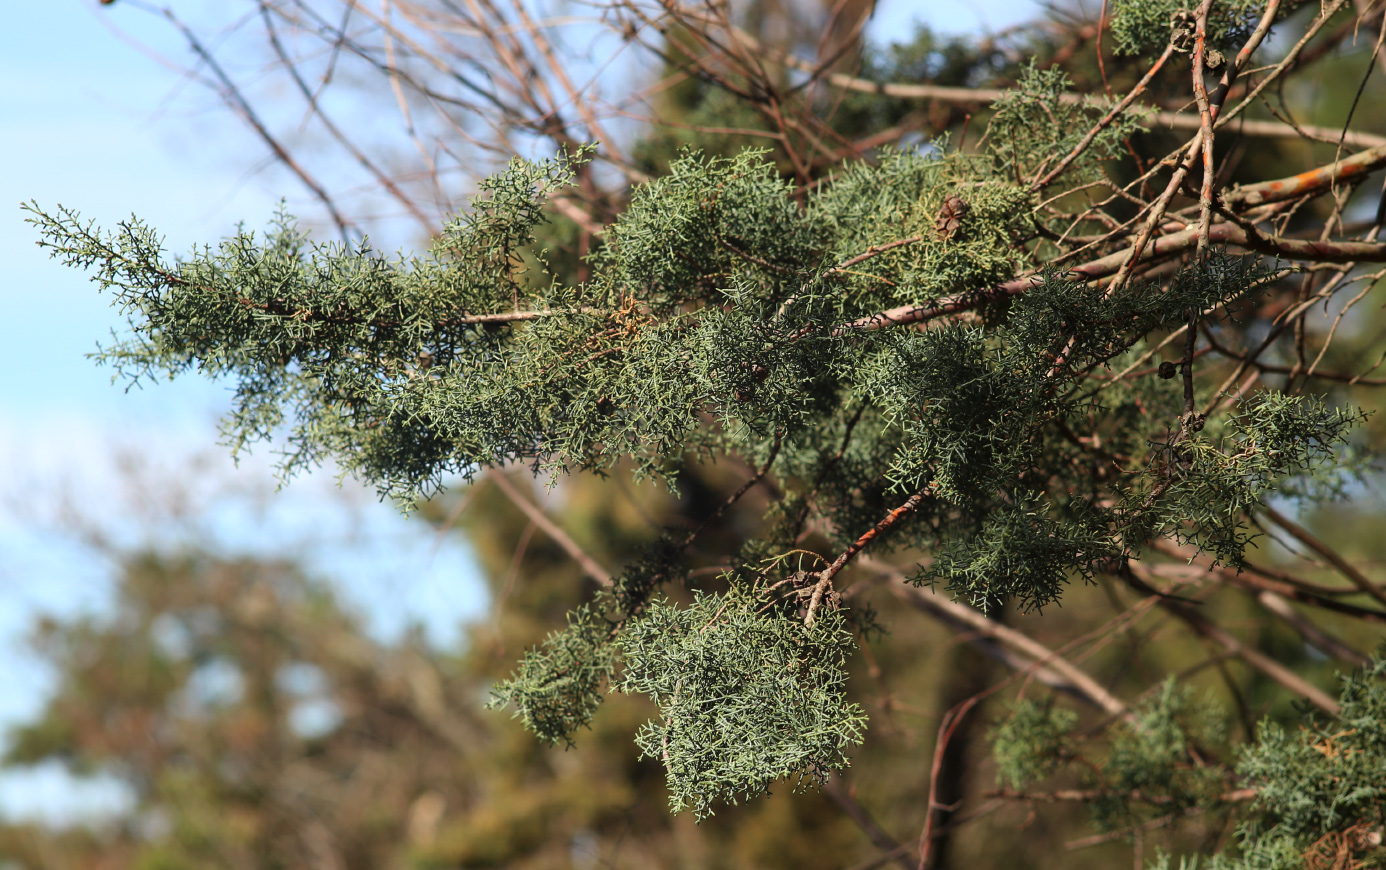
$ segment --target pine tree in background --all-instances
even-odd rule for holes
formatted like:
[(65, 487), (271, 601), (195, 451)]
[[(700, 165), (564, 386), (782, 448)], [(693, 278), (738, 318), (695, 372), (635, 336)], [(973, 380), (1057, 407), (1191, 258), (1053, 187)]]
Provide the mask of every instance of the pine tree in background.
[[(130, 317), (131, 335), (101, 355), (130, 377), (201, 372), (239, 385), (225, 431), (236, 450), (273, 436), (286, 443), (285, 474), (330, 462), (411, 504), (460, 475), (513, 507), (460, 510), (497, 583), (494, 654), (477, 628), (468, 653), (474, 679), (518, 658), (491, 698), (505, 707), (576, 770), (588, 816), (528, 815), (517, 795), (526, 765), (507, 756), (488, 804), (461, 817), (444, 865), (566, 866), (574, 839), (590, 835), (615, 866), (841, 866), (850, 859), (928, 868), (976, 860), (1058, 865), (1075, 816), (1096, 825), (1085, 861), (1108, 864), (1126, 840), (1142, 855), (1150, 837), (1225, 867), (1380, 867), (1386, 808), (1382, 660), (1369, 658), (1386, 618), (1386, 587), (1369, 574), (1375, 541), (1326, 541), (1301, 522), (1320, 505), (1363, 494), (1381, 423), (1371, 416), (1383, 343), (1379, 317), (1362, 305), (1382, 278), (1381, 127), (1380, 43), (1330, 59), (1355, 33), (1382, 34), (1380, 9), (1207, 3), (1114, 4), (1094, 23), (1066, 17), (1020, 43), (919, 40), (882, 51), (855, 48), (863, 10), (834, 9), (817, 44), (775, 26), (772, 6), (742, 20), (720, 10), (612, 5), (610, 19), (629, 43), (651, 47), (664, 63), (663, 122), (629, 146), (607, 133), (612, 107), (573, 88), (544, 25), (518, 10), (512, 39), (495, 10), (410, 21), (439, 40), (385, 66), (420, 101), (443, 93), (409, 72), (441, 57), (463, 69), (480, 49), (440, 35), (468, 30), (525, 89), (492, 80), (489, 116), (506, 132), (552, 140), (555, 158), (510, 161), (417, 258), (380, 256), (330, 207), (346, 242), (315, 243), (289, 217), (173, 260), (137, 219), (103, 232), (68, 210), (30, 207), (45, 244), (67, 264), (90, 269)], [(272, 48), (303, 83), (275, 29), (290, 24), (378, 62), (370, 42), (288, 3), (260, 6)], [(652, 769), (662, 770), (669, 807), (744, 836), (768, 818), (764, 845), (701, 839), (649, 814)], [(1327, 126), (1293, 122), (1263, 96), (1313, 76), (1330, 83)], [(572, 512), (551, 518), (505, 470), (521, 464), (570, 500)], [(1016, 846), (996, 842), (1029, 812), (1041, 820)], [(622, 811), (649, 851), (617, 849)], [(409, 191), (365, 162), (391, 196), (419, 211)], [(1281, 564), (1266, 548), (1270, 539), (1305, 557)], [(761, 796), (818, 786), (824, 797)], [(651, 480), (681, 499), (655, 500)], [(380, 27), (389, 46), (406, 25)]]

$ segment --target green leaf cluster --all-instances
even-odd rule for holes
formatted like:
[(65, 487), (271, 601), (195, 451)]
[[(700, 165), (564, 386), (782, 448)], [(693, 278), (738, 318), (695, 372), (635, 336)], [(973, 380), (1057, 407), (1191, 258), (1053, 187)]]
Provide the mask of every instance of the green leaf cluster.
[[(153, 231), (133, 219), (104, 234), (69, 210), (30, 210), (54, 256), (94, 273), (129, 318), (132, 334), (100, 355), (130, 377), (196, 371), (234, 380), (237, 401), (223, 428), (236, 449), (288, 429), (285, 473), (328, 461), (405, 500), (433, 493), (447, 476), (523, 461), (539, 472), (606, 471), (618, 463), (674, 484), (686, 463), (730, 459), (772, 471), (784, 498), (768, 513), (765, 531), (731, 558), (733, 569), (806, 551), (824, 565), (909, 497), (918, 506), (871, 544), (877, 550), (914, 548), (935, 556), (914, 580), (941, 584), (987, 608), (1011, 601), (1030, 610), (1058, 601), (1065, 586), (1133, 556), (1156, 535), (1174, 536), (1235, 564), (1247, 542), (1246, 511), (1286, 479), (1320, 474), (1361, 414), (1269, 394), (1199, 428), (1184, 414), (1181, 384), (1145, 378), (1092, 386), (1104, 367), (1142, 358), (1152, 334), (1184, 326), (1192, 310), (1214, 324), (1228, 307), (1251, 300), (1275, 276), (1255, 257), (1212, 252), (1165, 278), (1114, 292), (1057, 268), (1038, 268), (1027, 287), (1008, 284), (1028, 256), (1038, 194), (1027, 186), (1100, 110), (1062, 101), (1064, 80), (1033, 69), (993, 119), (984, 158), (946, 150), (891, 151), (805, 190), (789, 184), (763, 152), (679, 156), (664, 175), (632, 191), (629, 207), (606, 229), (584, 284), (560, 282), (539, 239), (550, 201), (573, 184), (586, 152), (535, 163), (517, 161), (486, 183), (469, 213), (445, 227), (425, 256), (385, 258), (363, 243), (316, 245), (281, 213), (263, 238), (249, 231), (169, 261)], [(578, 610), (495, 691), (542, 738), (557, 743), (588, 723), (624, 655), (623, 689), (652, 695), (664, 720), (640, 732), (641, 748), (666, 763), (674, 806), (708, 814), (713, 801), (758, 795), (783, 776), (815, 777), (843, 765), (865, 719), (844, 697), (842, 661), (852, 639), (847, 612), (829, 607), (810, 629), (794, 609), (767, 605), (736, 588), (680, 607), (650, 598), (686, 574), (684, 533), (664, 536), (621, 575), (609, 597)], [(951, 304), (981, 313), (880, 330), (884, 312)], [(1090, 461), (1083, 439), (1132, 458), (1125, 468)], [(1112, 153), (1115, 137), (1089, 150), (1092, 161)]]
[(1102, 753), (1076, 730), (1077, 715), (1053, 704), (1027, 700), (1014, 704), (1008, 717), (989, 732), (998, 780), (1020, 790), (1072, 768), (1087, 788), (1086, 804), (1095, 826), (1104, 831), (1129, 830), (1157, 816), (1182, 812), (1191, 808), (1215, 806), (1228, 783), (1229, 771), (1215, 759), (1226, 747), (1227, 735), (1221, 710), (1169, 679), (1125, 721), (1115, 727)]
[(1051, 775), (1073, 755), (1071, 733), (1077, 723), (1077, 714), (1064, 708), (1025, 699), (1013, 703), (1009, 717), (995, 725), (987, 734), (992, 744), (992, 756), (997, 768), (997, 782), (1015, 789), (1022, 789)]
[[(1295, 730), (1267, 718), (1259, 723), (1255, 742), (1242, 750), (1235, 765), (1225, 761), (1227, 733), (1220, 709), (1170, 680), (1113, 736), (1105, 756), (1083, 755), (1083, 738), (1073, 730), (1077, 717), (1062, 709), (1030, 700), (1015, 704), (1009, 717), (990, 731), (999, 780), (1016, 788), (1029, 786), (1080, 762), (1084, 782), (1097, 787), (1088, 805), (1096, 825), (1103, 830), (1130, 830), (1155, 817), (1197, 809), (1212, 810), (1228, 799), (1235, 786), (1255, 793), (1247, 817), (1237, 828), (1238, 848), (1228, 853), (1180, 859), (1179, 867), (1189, 870), (1294, 870), (1305, 867), (1380, 867), (1386, 865), (1386, 656), (1379, 655), (1342, 679), (1338, 714), (1332, 719), (1310, 712)], [(1162, 854), (1152, 868), (1170, 868), (1172, 857)]]
[(1295, 731), (1265, 719), (1259, 724), (1257, 742), (1243, 754), (1236, 771), (1258, 792), (1253, 809), (1258, 815), (1238, 831), (1242, 854), (1237, 860), (1218, 862), (1229, 870), (1286, 870), (1307, 865), (1374, 868), (1386, 866), (1386, 728), (1386, 656), (1379, 655), (1363, 667), (1343, 678), (1340, 696), (1341, 711), (1334, 720), (1311, 716)]
[(648, 695), (659, 707), (661, 720), (644, 725), (635, 739), (645, 756), (662, 760), (666, 769), (672, 810), (690, 809), (699, 819), (712, 813), (716, 799), (733, 803), (765, 793), (775, 782), (788, 779), (797, 789), (849, 764), (844, 751), (861, 742), (867, 718), (861, 707), (846, 700), (845, 661), (855, 642), (841, 611), (828, 610), (809, 627), (764, 608), (761, 598), (736, 585), (723, 595), (697, 594), (686, 608), (657, 600), (621, 634), (620, 644), (625, 661), (620, 690)]
[(1207, 698), (1197, 698), (1192, 691), (1167, 678), (1157, 694), (1139, 708), (1134, 722), (1117, 729), (1101, 768), (1100, 783), (1104, 793), (1088, 806), (1096, 825), (1103, 830), (1125, 829), (1151, 818), (1196, 807), (1215, 805), (1227, 784), (1224, 768), (1213, 760), (1226, 748), (1227, 735), (1223, 712)]
[[(1038, 179), (1072, 151), (1108, 110), (1095, 100), (1073, 101), (1069, 76), (1058, 68), (1040, 69), (1033, 60), (1021, 73), (1016, 85), (994, 104), (995, 114), (987, 126), (987, 150), (999, 176), (1023, 183)], [(1140, 119), (1133, 114), (1123, 113), (1096, 134), (1087, 148), (1065, 171), (1064, 175), (1083, 182), (1101, 178), (1101, 163), (1118, 155), (1126, 138), (1141, 130)]]
[[(1150, 55), (1159, 53), (1172, 41), (1183, 51), (1191, 50), (1195, 9), (1199, 5), (1186, 0), (1114, 0), (1111, 4), (1111, 27), (1117, 53), (1127, 55)], [(1234, 51), (1244, 43), (1264, 13), (1267, 4), (1258, 0), (1231, 0), (1231, 2), (1213, 4), (1208, 17), (1207, 30), (1209, 46), (1226, 52)], [(1281, 19), (1298, 4), (1282, 4), (1276, 18)]]
[(1169, 452), (1174, 462), (1188, 466), (1171, 490), (1165, 508), (1167, 529), (1177, 541), (1190, 543), (1230, 564), (1239, 564), (1253, 536), (1243, 523), (1246, 512), (1289, 479), (1305, 478), (1299, 486), (1331, 491), (1340, 488), (1339, 480), (1350, 468), (1332, 461), (1347, 444), (1348, 431), (1366, 419), (1367, 414), (1359, 409), (1329, 407), (1320, 399), (1264, 391), (1246, 400), (1211, 439), (1196, 439)]
[(527, 729), (546, 742), (571, 744), (571, 735), (589, 723), (615, 670), (617, 651), (611, 640), (612, 627), (590, 603), (569, 612), (567, 628), (552, 633), (537, 647), (526, 652), (511, 678), (494, 686), (488, 708), (512, 707)]

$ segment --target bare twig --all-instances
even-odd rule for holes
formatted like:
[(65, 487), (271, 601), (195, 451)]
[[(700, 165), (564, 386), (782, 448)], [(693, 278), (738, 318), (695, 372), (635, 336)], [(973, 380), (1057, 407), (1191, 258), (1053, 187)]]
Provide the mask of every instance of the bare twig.
[(503, 471), (491, 470), (486, 475), (485, 479), (495, 484), (519, 510), (556, 543), (580, 566), (585, 574), (600, 585), (609, 587), (613, 585), (612, 575), (590, 556), (539, 507), (525, 498), (509, 479)]
[(929, 594), (908, 584), (906, 576), (899, 569), (871, 557), (865, 557), (862, 561), (863, 566), (888, 576), (897, 581), (892, 587), (892, 592), (915, 607), (928, 611), (944, 614), (984, 636), (989, 637), (1018, 651), (1034, 660), (1034, 667), (1049, 667), (1078, 689), (1090, 701), (1112, 716), (1133, 721), (1129, 708), (1086, 673), (1053, 651), (1023, 633), (990, 619), (975, 609), (942, 596)]
[[(1242, 643), (1192, 606), (1177, 600), (1161, 597), (1158, 605), (1184, 622), (1198, 634), (1214, 642), (1228, 652), (1297, 695), (1306, 698), (1313, 704), (1331, 715), (1337, 715), (1340, 706), (1333, 698), (1275, 660)], [(1148, 582), (1155, 577), (1139, 563), (1132, 561), (1129, 568), (1134, 575)]]
[(1355, 666), (1359, 666), (1367, 662), (1367, 658), (1328, 633), (1298, 612), (1285, 598), (1267, 589), (1255, 594), (1257, 602), (1263, 607), (1295, 628), (1306, 642), (1328, 655)]
[(874, 867), (893, 862), (905, 870), (914, 870), (915, 865), (911, 860), (906, 849), (882, 829), (866, 809), (842, 785), (837, 777), (831, 777), (823, 784), (823, 791), (857, 826), (882, 853)]
[(1378, 585), (1373, 583), (1355, 566), (1342, 557), (1337, 551), (1330, 547), (1304, 528), (1268, 505), (1262, 505), (1259, 510), (1297, 540), (1324, 558), (1359, 590), (1381, 603), (1386, 604), (1386, 592)]
[(165, 9), (164, 14), (171, 24), (180, 31), (192, 49), (213, 73), (220, 85), (219, 92), (224, 102), (254, 129), (280, 162), (298, 177), (303, 184), (318, 198), (328, 212), (344, 241), (349, 240), (351, 225), (339, 211), (334, 201), (325, 189), (270, 131), (236, 85), (227, 74), (214, 55), (182, 21), (169, 9)]

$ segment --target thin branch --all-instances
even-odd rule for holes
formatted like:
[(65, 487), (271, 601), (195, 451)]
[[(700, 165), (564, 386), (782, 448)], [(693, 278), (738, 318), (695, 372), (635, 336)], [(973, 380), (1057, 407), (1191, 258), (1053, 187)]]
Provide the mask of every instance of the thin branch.
[(892, 861), (905, 870), (914, 870), (915, 866), (909, 857), (908, 850), (882, 829), (870, 814), (840, 783), (838, 777), (828, 778), (821, 789), (857, 826), (882, 853), (873, 866), (879, 866)]
[(212, 54), (189, 28), (169, 9), (164, 9), (163, 14), (182, 34), (192, 49), (207, 65), (221, 84), (221, 94), (223, 101), (246, 121), (269, 147), (277, 159), (295, 174), (300, 180), (320, 201), (327, 210), (344, 241), (349, 241), (351, 224), (341, 215), (331, 197), (321, 185), (272, 134)]
[(948, 744), (968, 713), (981, 701), (998, 690), (999, 686), (994, 686), (969, 698), (947, 711), (941, 721), (933, 755), (930, 774), (930, 783), (925, 811), (925, 822), (920, 837), (918, 870), (933, 870), (934, 866), (935, 843), (941, 832), (935, 830), (942, 811), (946, 811), (951, 808), (938, 803), (937, 789)]
[(916, 608), (929, 612), (942, 614), (967, 626), (982, 635), (993, 639), (1034, 659), (1036, 667), (1050, 668), (1072, 684), (1091, 702), (1109, 714), (1127, 721), (1134, 721), (1134, 717), (1127, 705), (1113, 695), (1088, 674), (1058, 654), (1023, 633), (988, 618), (976, 609), (939, 595), (928, 594), (909, 584), (905, 574), (897, 568), (872, 557), (862, 558), (863, 567), (888, 576), (897, 582), (892, 586), (892, 592)]
[[(846, 90), (916, 101), (929, 101), (967, 105), (989, 105), (1008, 95), (1008, 90), (993, 88), (976, 88), (910, 83), (882, 83), (841, 73), (831, 73), (823, 78), (832, 85)], [(1271, 121), (1244, 121), (1236, 128), (1242, 136), (1299, 138), (1301, 132), (1287, 123)], [(766, 48), (750, 34), (735, 29), (735, 36), (749, 47), (779, 63), (810, 73), (814, 71), (813, 65), (787, 54)], [(1159, 110), (1150, 116), (1153, 126), (1192, 131), (1202, 127), (1199, 117)], [(1386, 136), (1351, 130), (1344, 139), (1345, 144), (1356, 147), (1371, 147), (1386, 144)], [(1067, 92), (1059, 94), (1059, 102), (1067, 104), (1090, 105), (1092, 101), (1087, 94)], [(1308, 132), (1336, 138), (1342, 133), (1340, 129), (1313, 126), (1300, 128)]]
[[(1386, 625), (1386, 611), (1375, 610), (1337, 601), (1334, 596), (1357, 593), (1350, 589), (1326, 589), (1291, 576), (1249, 563), (1244, 564), (1241, 569), (1210, 565), (1206, 556), (1200, 556), (1190, 547), (1178, 547), (1170, 542), (1157, 540), (1152, 546), (1156, 549), (1189, 564), (1230, 585), (1254, 591), (1271, 591), (1292, 601), (1343, 614), (1365, 622)], [(1157, 570), (1148, 566), (1147, 570)]]
[[(1316, 241), (1284, 238), (1257, 233), (1255, 237), (1236, 223), (1218, 223), (1210, 227), (1208, 241), (1235, 245), (1281, 257), (1331, 263), (1366, 262), (1386, 262), (1386, 244), (1349, 241)], [(976, 309), (996, 300), (1025, 293), (1038, 278), (1033, 274), (1027, 274), (988, 289), (947, 296), (926, 304), (902, 306), (859, 318), (833, 328), (831, 335), (838, 337), (857, 331), (867, 331), (924, 322)], [(1074, 267), (1069, 271), (1082, 279), (1093, 280), (1121, 274), (1124, 266), (1137, 260), (1134, 246)], [(1152, 238), (1138, 257), (1145, 260), (1160, 258), (1196, 247), (1199, 237), (1199, 227)]]
[(1088, 131), (1080, 142), (1052, 169), (1042, 178), (1032, 184), (1032, 188), (1038, 190), (1043, 189), (1057, 178), (1084, 152), (1099, 133), (1113, 122), (1122, 112), (1126, 111), (1135, 99), (1145, 91), (1150, 82), (1174, 53), (1174, 46), (1169, 43), (1161, 55), (1127, 95)]
[(433, 231), (436, 221), (428, 218), (388, 175), (381, 170), (331, 119), (321, 107), (316, 96), (304, 80), (297, 66), (282, 45), (272, 17), (268, 0), (260, 0), (260, 9), (270, 44), (314, 114), (338, 143), (344, 147), (362, 167), (366, 169), (420, 224), (425, 231)]
[[(1206, 252), (1208, 245), (1208, 235), (1212, 220), (1215, 177), (1213, 120), (1215, 109), (1209, 98), (1204, 77), (1207, 48), (1207, 18), (1213, 0), (1203, 0), (1196, 13), (1196, 43), (1193, 51), (1192, 84), (1199, 110), (1203, 175), (1199, 198), (1200, 216), (1197, 252), (1200, 257)], [(1192, 414), (1192, 366), (1186, 366), (1186, 414)], [(1196, 324), (1191, 313), (1189, 328), (1189, 342), (1193, 341)], [(1186, 360), (1192, 355), (1186, 352)]]
[(1285, 598), (1268, 590), (1263, 590), (1255, 595), (1257, 602), (1265, 609), (1295, 628), (1305, 641), (1325, 654), (1355, 666), (1363, 665), (1368, 661), (1367, 657), (1348, 646), (1299, 613)]
[(503, 471), (493, 469), (486, 474), (486, 478), (495, 484), (515, 506), (577, 562), (587, 576), (602, 586), (610, 587), (614, 584), (610, 572), (603, 568), (590, 556), (540, 508), (525, 498), (508, 478)]
[(782, 441), (782, 433), (777, 431), (768, 457), (760, 469), (740, 486), (697, 526), (688, 535), (677, 547), (675, 552), (682, 551), (692, 544), (703, 531), (733, 506), (751, 489), (765, 478), (778, 456)]
[[(1306, 698), (1317, 707), (1334, 716), (1339, 713), (1339, 705), (1331, 696), (1273, 659), (1242, 643), (1189, 604), (1166, 597), (1160, 597), (1157, 604), (1183, 621), (1197, 634), (1212, 641), (1229, 653), (1297, 695)], [(1138, 562), (1131, 561), (1128, 566), (1134, 575), (1148, 584), (1156, 576)]]
[(1357, 568), (1345, 559), (1335, 550), (1320, 540), (1306, 529), (1268, 505), (1263, 505), (1259, 510), (1297, 540), (1327, 560), (1340, 574), (1346, 578), (1359, 590), (1381, 603), (1386, 605), (1386, 592), (1368, 578)]
[(851, 560), (883, 532), (895, 525), (907, 515), (913, 512), (922, 501), (934, 488), (930, 485), (919, 490), (913, 494), (903, 503), (891, 511), (871, 529), (864, 533), (836, 558), (829, 566), (819, 573), (809, 601), (805, 622), (808, 627), (813, 625), (816, 612), (820, 606), (826, 590), (830, 587), (833, 577), (843, 569)]
[(878, 245), (872, 245), (864, 252), (849, 259), (826, 271), (824, 275), (843, 273), (858, 264), (886, 252), (900, 247), (918, 243), (923, 240), (923, 236), (913, 236)]
[[(1104, 789), (1061, 789), (1040, 792), (998, 789), (985, 792), (985, 797), (1016, 801), (1048, 803), (1065, 802), (1090, 802), (1113, 796), (1119, 796), (1132, 801), (1156, 805), (1166, 805), (1174, 803), (1176, 798), (1170, 795), (1145, 793), (1138, 789), (1127, 792), (1116, 792)], [(1249, 788), (1229, 790), (1218, 795), (1216, 799), (1228, 803), (1243, 802), (1255, 799), (1257, 790)]]

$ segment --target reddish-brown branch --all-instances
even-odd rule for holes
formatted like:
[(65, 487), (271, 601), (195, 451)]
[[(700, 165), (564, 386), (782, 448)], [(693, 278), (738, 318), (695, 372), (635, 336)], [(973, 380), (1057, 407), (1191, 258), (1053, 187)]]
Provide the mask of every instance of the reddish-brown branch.
[(925, 820), (919, 843), (919, 870), (931, 870), (935, 866), (934, 855), (937, 834), (935, 830), (942, 811), (950, 808), (938, 803), (938, 785), (948, 745), (967, 714), (979, 703), (995, 691), (994, 688), (968, 698), (948, 711), (941, 722), (932, 760), (928, 798), (925, 810)]
[(1090, 145), (1097, 135), (1108, 126), (1130, 106), (1133, 101), (1145, 91), (1150, 82), (1158, 73), (1174, 52), (1174, 45), (1167, 45), (1165, 50), (1131, 91), (1086, 133), (1083, 139), (1051, 170), (1031, 186), (1036, 189), (1042, 189), (1059, 177)]
[(839, 572), (860, 552), (882, 533), (896, 524), (904, 517), (915, 510), (927, 494), (932, 491), (932, 486), (927, 486), (913, 494), (902, 504), (891, 511), (871, 529), (866, 532), (855, 541), (830, 565), (820, 573), (811, 595), (804, 623), (811, 627), (826, 590), (830, 587), (833, 577)]
[(1241, 226), (1221, 224), (1225, 229), (1219, 235), (1219, 240), (1244, 247), (1262, 253), (1287, 259), (1303, 260), (1316, 263), (1331, 263), (1386, 262), (1386, 244), (1380, 243), (1349, 241), (1303, 240), (1265, 235), (1253, 229), (1245, 229)]
[[(1206, 250), (1208, 243), (1208, 232), (1211, 226), (1214, 201), (1215, 168), (1214, 159), (1214, 117), (1218, 107), (1213, 105), (1209, 97), (1204, 79), (1207, 47), (1207, 18), (1213, 0), (1205, 0), (1200, 5), (1196, 14), (1196, 42), (1193, 53), (1192, 84), (1199, 111), (1201, 140), (1200, 145), (1203, 167), (1202, 182), (1199, 197), (1200, 212), (1199, 231), (1197, 250), (1201, 256)], [(1191, 367), (1186, 367), (1186, 391), (1191, 393)], [(1191, 342), (1194, 334), (1194, 324), (1190, 323), (1189, 338)], [(1190, 406), (1185, 413), (1192, 413)], [(1185, 404), (1191, 404), (1190, 398)]]
[(1379, 145), (1354, 155), (1291, 177), (1241, 186), (1228, 191), (1221, 198), (1223, 205), (1249, 207), (1294, 199), (1302, 196), (1324, 192), (1335, 185), (1354, 182), (1386, 165), (1386, 145)]

